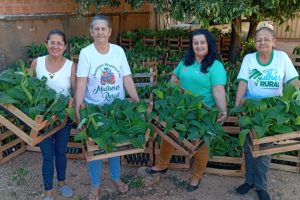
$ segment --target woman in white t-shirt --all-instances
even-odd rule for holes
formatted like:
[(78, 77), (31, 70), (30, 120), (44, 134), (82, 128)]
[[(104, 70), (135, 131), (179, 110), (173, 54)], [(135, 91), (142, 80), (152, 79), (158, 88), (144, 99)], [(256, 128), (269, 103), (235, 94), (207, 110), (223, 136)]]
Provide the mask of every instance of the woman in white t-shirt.
[[(123, 49), (116, 45), (109, 43), (109, 38), (111, 35), (111, 24), (108, 17), (100, 15), (94, 17), (90, 26), (90, 32), (95, 42), (81, 50), (79, 58), (77, 73), (77, 85), (75, 99), (75, 110), (77, 121), (78, 123), (80, 121), (79, 108), (82, 103), (101, 105), (111, 103), (115, 98), (124, 99), (125, 97), (125, 89), (134, 101), (140, 101), (136, 91), (129, 66)], [(99, 199), (102, 160), (98, 160), (89, 162), (89, 172), (91, 180), (91, 188), (89, 194), (89, 200), (95, 200)], [(120, 180), (120, 157), (109, 158), (109, 163), (110, 173), (113, 180), (119, 191), (124, 193), (128, 191), (128, 186)]]
[[(48, 33), (45, 44), (48, 51), (48, 55), (36, 58), (31, 64), (31, 68), (35, 76), (40, 79), (44, 77), (48, 78), (46, 84), (51, 88), (55, 90), (56, 92), (66, 96), (71, 95), (74, 91), (76, 87), (76, 67), (74, 63), (62, 56), (65, 52), (67, 43), (65, 34), (60, 30), (55, 29)], [(73, 189), (64, 183), (67, 164), (66, 152), (68, 140), (70, 135), (71, 123), (68, 122), (66, 126), (62, 129), (50, 137), (44, 140), (39, 144), (42, 154), (43, 159), (42, 170), (42, 174), (44, 183), (45, 195), (44, 200), (53, 200), (53, 187), (54, 165), (56, 169), (59, 189), (63, 196), (68, 197), (73, 196)]]
[[(266, 27), (262, 27), (256, 31), (254, 39), (255, 45), (257, 52), (245, 55), (237, 78), (239, 82), (238, 88), (236, 96), (235, 105), (239, 106), (243, 104), (244, 98), (249, 99), (260, 99), (275, 96), (281, 96), (283, 87), (284, 84), (291, 83), (295, 85), (299, 85), (298, 74), (294, 66), (288, 56), (285, 52), (273, 49), (275, 45), (275, 35), (272, 29)], [(267, 173), (270, 165), (271, 155), (256, 157), (255, 159), (252, 155), (249, 147), (250, 143), (250, 138), (248, 134), (244, 146), (246, 169), (245, 183), (239, 186), (236, 191), (240, 194), (246, 194), (251, 188), (255, 187), (255, 188), (260, 200), (269, 200), (270, 197), (266, 190), (267, 188)]]

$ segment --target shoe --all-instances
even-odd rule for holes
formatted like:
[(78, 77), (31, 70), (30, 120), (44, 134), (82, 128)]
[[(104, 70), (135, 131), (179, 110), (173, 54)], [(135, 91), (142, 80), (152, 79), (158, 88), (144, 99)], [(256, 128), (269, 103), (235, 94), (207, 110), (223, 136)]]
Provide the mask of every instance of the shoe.
[(186, 189), (188, 192), (194, 192), (192, 191), (197, 190), (201, 181), (200, 179), (198, 183), (196, 186), (194, 186), (189, 183)]
[(245, 183), (241, 185), (236, 189), (236, 192), (240, 194), (244, 194), (248, 193), (248, 192), (252, 187), (253, 189), (253, 184), (251, 185), (247, 184), (249, 183)]
[(257, 195), (258, 193), (259, 199), (260, 200), (271, 200), (269, 194), (265, 191), (267, 190), (256, 190)]
[(155, 170), (151, 168), (153, 167), (149, 167), (145, 169), (145, 172), (149, 174), (157, 174), (155, 173), (165, 174), (168, 170), (168, 168), (161, 170)]
[(59, 187), (59, 191), (61, 192), (64, 197), (72, 197), (74, 192), (73, 193), (73, 189), (67, 185), (62, 185), (64, 186)]

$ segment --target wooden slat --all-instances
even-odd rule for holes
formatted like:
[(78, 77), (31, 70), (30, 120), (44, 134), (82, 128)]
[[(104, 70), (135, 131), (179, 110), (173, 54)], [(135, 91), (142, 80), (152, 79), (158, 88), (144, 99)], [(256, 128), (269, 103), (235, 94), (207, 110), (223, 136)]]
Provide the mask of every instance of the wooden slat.
[(300, 172), (299, 169), (299, 167), (290, 166), (286, 165), (276, 164), (278, 163), (272, 163), (271, 166), (272, 169), (282, 170), (283, 171), (287, 171), (291, 172), (298, 173)]
[(284, 161), (286, 161), (300, 163), (300, 157), (296, 156), (292, 156), (286, 155), (279, 154), (275, 155), (272, 155), (272, 159)]
[(240, 170), (230, 170), (222, 169), (208, 168), (208, 166), (205, 170), (206, 173), (221, 175), (228, 176), (242, 177), (244, 176), (244, 172), (243, 172)]
[[(15, 135), (9, 130), (3, 133), (0, 133), (0, 141), (5, 139), (13, 135)], [(0, 145), (1, 147), (1, 143)]]
[(241, 164), (245, 161), (244, 160), (242, 157), (234, 157), (218, 156), (214, 156), (210, 158), (209, 161), (216, 162), (226, 163)]
[(300, 150), (300, 142), (297, 143), (293, 145), (289, 144), (285, 145), (278, 145), (278, 146), (266, 149), (264, 149), (254, 150), (250, 145), (250, 148), (252, 152), (253, 157), (258, 157), (258, 156), (274, 154), (279, 153), (291, 151), (296, 150)]
[(26, 125), (34, 129), (35, 129), (39, 128), (37, 127), (38, 125), (35, 121), (30, 118), (25, 114), (14, 106), (10, 104), (0, 104), (3, 107), (12, 113), (17, 117), (23, 121)]
[[(261, 144), (274, 142), (284, 140), (286, 140), (298, 138), (300, 137), (300, 131), (296, 131), (298, 132), (294, 132), (282, 134), (272, 136), (268, 136), (263, 138), (257, 139), (253, 139), (253, 143), (254, 145), (257, 144)], [(254, 132), (251, 133), (255, 134)]]
[(22, 147), (9, 155), (5, 157), (4, 158), (0, 157), (1, 158), (3, 159), (0, 159), (0, 163), (1, 165), (9, 161), (19, 155), (25, 152), (25, 147), (24, 142), (21, 141), (22, 145), (21, 143)]

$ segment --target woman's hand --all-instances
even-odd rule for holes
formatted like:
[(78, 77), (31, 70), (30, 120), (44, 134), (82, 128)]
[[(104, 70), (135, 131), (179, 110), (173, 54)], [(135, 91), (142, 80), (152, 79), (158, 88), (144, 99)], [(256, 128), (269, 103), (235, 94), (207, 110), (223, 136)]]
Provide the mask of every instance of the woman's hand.
[(217, 119), (217, 122), (221, 124), (221, 125), (226, 121), (227, 117), (227, 112), (223, 111), (225, 112), (220, 112), (220, 113)]

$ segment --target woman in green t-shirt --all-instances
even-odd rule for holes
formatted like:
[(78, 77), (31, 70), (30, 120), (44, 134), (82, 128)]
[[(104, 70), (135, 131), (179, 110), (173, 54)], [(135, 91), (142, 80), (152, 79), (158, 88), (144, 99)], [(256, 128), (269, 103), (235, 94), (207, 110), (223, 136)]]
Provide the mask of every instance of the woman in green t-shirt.
[[(195, 94), (203, 96), (204, 98), (203, 102), (210, 107), (217, 106), (220, 110), (220, 115), (218, 118), (218, 122), (223, 123), (227, 116), (227, 111), (225, 94), (226, 72), (223, 65), (219, 60), (215, 39), (209, 31), (205, 29), (198, 29), (193, 32), (190, 38), (190, 43), (188, 51), (182, 60), (175, 69), (170, 80), (180, 85), (183, 89), (188, 90)], [(205, 144), (194, 154), (195, 164), (190, 182), (187, 187), (187, 191), (191, 192), (197, 189), (208, 161), (209, 155), (207, 146)], [(146, 172), (150, 174), (161, 173), (166, 173), (171, 157), (175, 150), (173, 146), (164, 140), (162, 140), (160, 155), (158, 165), (146, 169)]]

